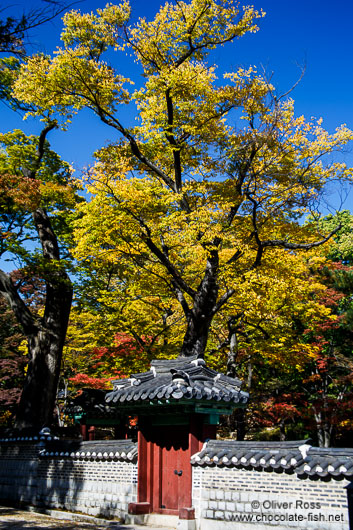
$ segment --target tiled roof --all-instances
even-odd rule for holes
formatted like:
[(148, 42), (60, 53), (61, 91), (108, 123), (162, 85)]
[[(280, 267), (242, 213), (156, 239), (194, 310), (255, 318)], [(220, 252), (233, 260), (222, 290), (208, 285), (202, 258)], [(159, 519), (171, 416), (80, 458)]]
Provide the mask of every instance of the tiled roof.
[(5, 443), (24, 442), (35, 442), (37, 443), (39, 439), (39, 436), (7, 436), (9, 437), (4, 437), (0, 438), (0, 443)]
[[(191, 456), (191, 464), (195, 466), (213, 466), (242, 468), (263, 471), (273, 471), (294, 473), (303, 478), (307, 476), (314, 477), (342, 479), (346, 478), (352, 480), (353, 476), (353, 448), (319, 448), (309, 445), (309, 440), (278, 442), (268, 442), (221, 440), (210, 440), (204, 444), (201, 451)], [(2, 438), (0, 442), (4, 443), (35, 442), (39, 444), (39, 453), (42, 458), (113, 460), (132, 462), (137, 462), (137, 443), (130, 440), (86, 441), (59, 440), (49, 434), (32, 437), (14, 437)]]
[(299, 448), (307, 441), (291, 442), (255, 442), (249, 441), (241, 442), (229, 440), (210, 440), (204, 446), (201, 452), (192, 456), (192, 463), (198, 465), (211, 465), (209, 464), (242, 467), (246, 467), (268, 469), (288, 469), (303, 462), (303, 454)]
[(311, 447), (305, 460), (301, 466), (296, 470), (297, 474), (301, 474), (311, 476), (317, 476), (324, 477), (328, 476), (341, 477), (353, 477), (353, 448), (321, 448)]
[(115, 460), (133, 462), (137, 462), (137, 443), (130, 440), (93, 441), (81, 442), (83, 441), (68, 441), (60, 440), (58, 441), (47, 441), (42, 451), (40, 451), (40, 456), (45, 458), (61, 458), (105, 460)]
[(85, 388), (79, 396), (75, 397), (73, 401), (69, 401), (66, 407), (66, 412), (70, 417), (81, 416), (84, 414), (92, 418), (113, 418), (117, 417), (117, 412), (116, 407), (110, 407), (105, 402), (106, 391), (97, 389)]
[(106, 395), (106, 402), (110, 404), (115, 403), (124, 404), (139, 402), (163, 401), (176, 402), (180, 400), (208, 401), (244, 405), (248, 400), (248, 393), (241, 391), (241, 380), (230, 378), (207, 367), (204, 360), (195, 358), (179, 358), (174, 360), (154, 360), (151, 364), (151, 370), (147, 372), (133, 375), (128, 379), (119, 380), (114, 382), (114, 390)]
[(308, 445), (308, 440), (281, 442), (261, 442), (247, 441), (241, 442), (230, 440), (211, 440), (206, 443), (201, 451), (193, 455), (191, 461), (193, 465), (204, 466), (216, 466), (235, 467), (270, 471), (275, 470), (295, 473), (301, 476), (317, 476), (322, 477), (351, 478), (353, 474), (353, 448), (318, 448)]

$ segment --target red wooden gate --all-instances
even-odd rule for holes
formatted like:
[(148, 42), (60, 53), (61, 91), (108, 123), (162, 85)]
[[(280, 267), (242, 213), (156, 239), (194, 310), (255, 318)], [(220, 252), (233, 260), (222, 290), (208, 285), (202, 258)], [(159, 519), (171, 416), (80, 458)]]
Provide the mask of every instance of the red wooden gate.
[(200, 415), (189, 415), (187, 424), (171, 425), (153, 425), (145, 420), (141, 421), (138, 436), (138, 502), (129, 504), (129, 513), (135, 514), (154, 513), (177, 515), (181, 518), (191, 518), (192, 509), (192, 475), (191, 456), (200, 450), (205, 439), (210, 437), (214, 439), (216, 426), (204, 424), (204, 418)]
[(190, 508), (192, 503), (192, 470), (190, 461), (191, 455), (200, 450), (201, 443), (198, 438), (190, 429), (190, 425), (166, 425), (151, 429), (145, 428), (139, 431), (138, 504), (145, 505), (146, 511), (160, 513), (178, 515), (181, 508)]
[(160, 464), (159, 497), (160, 501), (158, 511), (164, 513), (174, 513), (178, 514), (180, 508), (191, 506), (191, 479), (190, 452), (189, 448), (190, 442), (189, 430), (187, 426), (169, 426), (164, 428), (163, 437), (159, 442)]

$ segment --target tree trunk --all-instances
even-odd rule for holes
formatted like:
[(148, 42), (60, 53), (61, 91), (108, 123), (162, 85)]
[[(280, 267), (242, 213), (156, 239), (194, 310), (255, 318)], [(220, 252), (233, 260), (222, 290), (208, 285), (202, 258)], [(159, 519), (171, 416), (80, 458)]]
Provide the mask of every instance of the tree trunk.
[(28, 344), (29, 363), (25, 382), (16, 416), (15, 427), (19, 429), (30, 428), (38, 429), (52, 422), (53, 412), (55, 402), (63, 348), (67, 329), (72, 299), (72, 284), (60, 262), (59, 250), (56, 237), (52, 229), (49, 217), (43, 209), (38, 209), (34, 215), (36, 226), (43, 249), (43, 253), (48, 265), (48, 270), (46, 274), (46, 296), (44, 314), (42, 318), (36, 318), (31, 312), (19, 295), (9, 276), (0, 270), (0, 291), (14, 312), (27, 338)]
[(15, 427), (19, 429), (32, 428), (40, 429), (45, 426), (49, 426), (53, 421), (53, 412), (55, 404), (60, 371), (63, 347), (67, 329), (72, 298), (72, 288), (68, 280), (66, 285), (60, 281), (55, 291), (48, 285), (46, 306), (50, 306), (42, 327), (28, 337), (28, 345), (29, 361), (26, 379), (16, 415)]
[[(194, 296), (193, 305), (192, 309), (186, 310), (187, 327), (181, 351), (180, 356), (190, 357), (191, 356), (203, 357), (207, 344), (209, 332), (213, 318), (217, 310), (217, 300), (219, 288), (217, 284), (219, 263), (219, 258), (217, 249), (213, 248), (209, 253), (206, 265), (204, 276)], [(219, 245), (220, 241), (216, 240), (213, 245)]]
[[(15, 314), (18, 321), (21, 325), (28, 341), (29, 362), (25, 382), (16, 416), (15, 427), (20, 429), (29, 428), (39, 429), (52, 423), (54, 409), (61, 364), (62, 353), (67, 330), (73, 291), (72, 284), (65, 270), (61, 260), (58, 240), (47, 211), (40, 206), (32, 214), (35, 229), (42, 247), (42, 251), (44, 278), (46, 285), (46, 292), (44, 314), (41, 319), (33, 315), (20, 296), (9, 276), (0, 270), (0, 292), (5, 298)], [(23, 175), (27, 178), (35, 180), (44, 155), (46, 137), (57, 125), (55, 121), (47, 124), (39, 136), (36, 157), (32, 164), (32, 168), (23, 168)]]
[(208, 336), (212, 318), (201, 310), (197, 308), (197, 310), (192, 310), (190, 316), (187, 320), (187, 329), (185, 334), (180, 356), (190, 357), (191, 356), (203, 357), (207, 344)]
[(238, 327), (237, 327), (239, 316), (240, 318), (241, 314), (237, 314), (239, 315), (234, 315), (228, 318), (228, 330), (229, 350), (227, 362), (227, 376), (235, 378), (236, 376), (236, 363), (239, 351), (238, 348)]
[[(236, 441), (244, 441), (247, 431), (247, 427), (246, 408), (241, 407), (235, 410), (229, 418), (229, 425), (231, 428), (236, 430)], [(251, 392), (250, 391), (252, 382), (252, 365), (249, 359), (248, 370), (247, 387), (247, 391)], [(227, 369), (232, 370), (233, 376), (227, 371), (227, 375), (231, 377), (236, 377), (235, 368), (235, 364), (230, 364)], [(235, 346), (235, 343), (232, 345)], [(233, 335), (236, 336), (236, 334)]]
[(323, 432), (320, 426), (317, 423), (317, 428), (318, 446), (320, 447), (324, 447), (324, 439)]
[(237, 441), (243, 441), (245, 440), (246, 428), (246, 417), (245, 419), (246, 409), (244, 408), (240, 408), (236, 410), (236, 423)]
[(50, 339), (49, 331), (39, 331), (38, 334), (28, 338), (28, 348), (30, 360), (28, 366), (27, 374), (16, 416), (15, 427), (21, 429), (32, 427), (40, 430), (43, 426), (48, 426), (52, 423), (53, 411), (55, 403), (56, 393), (62, 350), (57, 342)]
[(321, 411), (314, 411), (314, 416), (317, 428), (317, 432), (318, 442), (319, 447), (331, 447), (332, 427), (326, 419), (325, 414)]
[(280, 441), (285, 441), (286, 439), (286, 433), (285, 424), (285, 420), (281, 420), (279, 424), (279, 427)]

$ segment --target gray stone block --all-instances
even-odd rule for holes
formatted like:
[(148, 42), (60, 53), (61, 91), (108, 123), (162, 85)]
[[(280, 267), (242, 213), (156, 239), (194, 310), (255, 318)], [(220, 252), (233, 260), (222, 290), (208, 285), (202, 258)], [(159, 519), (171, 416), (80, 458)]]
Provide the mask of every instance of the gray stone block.
[(239, 501), (240, 499), (240, 492), (238, 491), (233, 491), (232, 494), (232, 500), (235, 501)]
[(224, 494), (224, 499), (227, 501), (231, 501), (232, 499), (232, 492), (230, 491), (225, 491)]
[(224, 498), (224, 492), (221, 488), (220, 490), (217, 490), (216, 493), (216, 499), (221, 500), (225, 499)]
[(227, 521), (233, 521), (233, 512), (231, 511), (225, 511), (224, 514), (224, 519)]
[(220, 520), (224, 520), (224, 512), (219, 510), (216, 510), (214, 516), (215, 519)]
[(199, 503), (201, 509), (206, 510), (209, 508), (209, 501), (205, 500)]

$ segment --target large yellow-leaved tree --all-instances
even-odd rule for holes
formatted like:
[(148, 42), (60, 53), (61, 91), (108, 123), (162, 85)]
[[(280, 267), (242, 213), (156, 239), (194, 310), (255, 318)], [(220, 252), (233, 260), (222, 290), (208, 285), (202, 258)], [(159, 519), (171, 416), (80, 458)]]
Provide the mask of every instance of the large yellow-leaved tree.
[[(322, 126), (321, 120), (308, 121), (294, 112), (294, 103), (290, 96), (279, 96), (272, 85), (253, 66), (225, 72), (212, 64), (212, 51), (223, 46), (236, 47), (236, 40), (246, 33), (257, 31), (257, 21), (264, 15), (251, 7), (240, 8), (234, 0), (178, 0), (163, 6), (151, 22), (141, 19), (135, 24), (129, 23), (130, 7), (127, 0), (86, 15), (75, 10), (65, 15), (61, 47), (53, 56), (35, 55), (23, 66), (15, 86), (15, 97), (34, 107), (43, 120), (58, 119), (66, 127), (76, 112), (90, 108), (112, 133), (112, 142), (97, 153), (97, 162), (89, 174), (90, 201), (83, 206), (76, 232), (76, 257), (93, 270), (105, 267), (116, 271), (117, 292), (127, 293), (133, 303), (156, 301), (180, 326), (179, 351), (181, 356), (204, 356), (211, 332), (220, 326), (229, 329), (228, 343), (230, 347), (235, 333), (247, 326), (268, 337), (274, 329), (273, 319), (281, 314), (285, 334), (287, 314), (297, 311), (292, 293), (301, 293), (302, 303), (306, 292), (317, 288), (305, 282), (305, 266), (300, 255), (309, 251), (312, 260), (313, 249), (329, 240), (332, 233), (321, 233), (300, 223), (304, 215), (317, 209), (323, 192), (329, 183), (351, 179), (351, 170), (341, 163), (333, 162), (328, 155), (343, 148), (353, 137), (352, 132), (342, 125), (331, 135)], [(130, 52), (142, 75), (132, 83), (121, 69), (120, 56)], [(134, 126), (125, 123), (126, 109), (138, 118)], [(315, 307), (309, 305), (307, 311), (315, 312)]]

